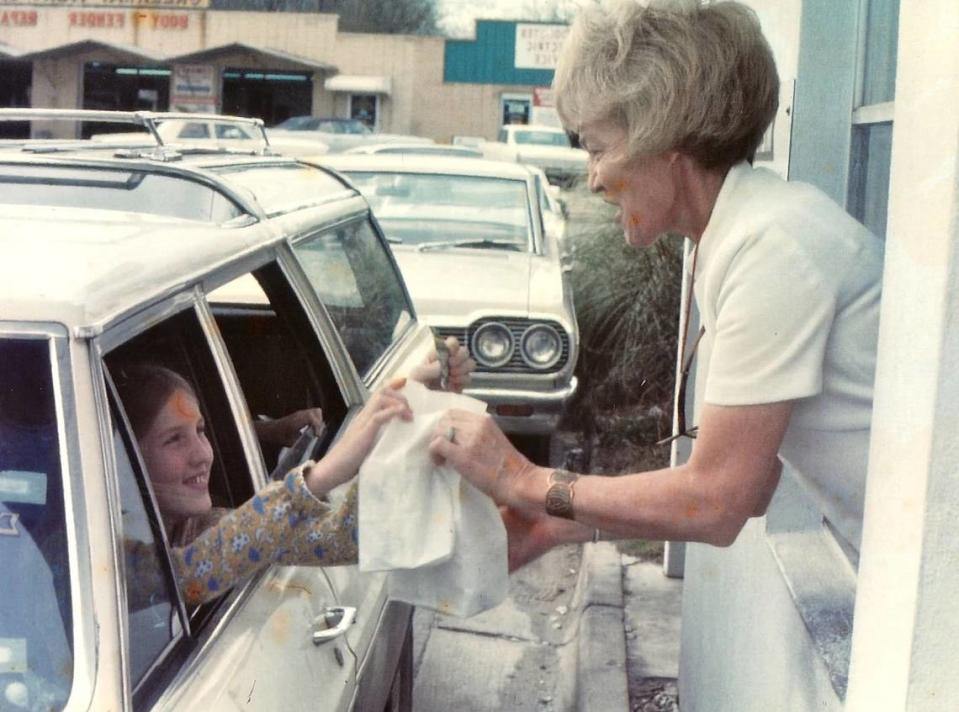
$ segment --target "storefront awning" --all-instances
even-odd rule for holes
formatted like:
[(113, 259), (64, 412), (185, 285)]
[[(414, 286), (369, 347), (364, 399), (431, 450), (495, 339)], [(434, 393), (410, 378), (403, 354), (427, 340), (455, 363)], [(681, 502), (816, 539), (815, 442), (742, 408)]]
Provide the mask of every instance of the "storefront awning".
[(0, 59), (19, 59), (24, 53), (23, 51), (2, 42), (0, 42)]
[(337, 68), (333, 65), (277, 49), (260, 47), (241, 42), (235, 42), (169, 58), (170, 63), (205, 63), (236, 55), (251, 55), (259, 58), (261, 63), (267, 68), (279, 60), (288, 66), (284, 68), (329, 72), (336, 72)]
[(149, 51), (137, 46), (94, 40), (82, 40), (23, 54), (19, 57), (26, 60), (57, 59), (93, 52), (105, 52), (110, 54), (113, 59), (120, 62), (135, 64), (162, 64), (166, 62), (166, 58), (161, 54)]
[(328, 91), (337, 92), (346, 92), (360, 94), (382, 94), (389, 95), (391, 91), (391, 77), (360, 75), (337, 75), (326, 79), (324, 86)]

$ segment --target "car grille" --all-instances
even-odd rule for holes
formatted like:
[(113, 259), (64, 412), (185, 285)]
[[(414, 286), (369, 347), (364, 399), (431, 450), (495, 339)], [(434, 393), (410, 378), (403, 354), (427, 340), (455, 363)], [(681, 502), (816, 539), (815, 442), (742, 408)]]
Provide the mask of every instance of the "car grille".
[[(493, 368), (483, 366), (477, 363), (476, 372), (481, 373), (542, 373), (546, 374), (558, 372), (565, 366), (569, 358), (570, 343), (568, 333), (558, 322), (547, 320), (535, 320), (505, 317), (499, 318), (492, 317), (479, 320), (471, 324), (466, 328), (436, 327), (436, 331), (443, 337), (453, 336), (457, 338), (461, 344), (471, 345), (473, 334), (483, 325), (490, 322), (497, 322), (506, 326), (513, 336), (514, 348), (511, 360), (502, 366)], [(527, 365), (520, 352), (520, 341), (524, 332), (533, 324), (545, 324), (551, 326), (559, 333), (561, 341), (561, 355), (557, 363), (547, 369), (534, 369)]]

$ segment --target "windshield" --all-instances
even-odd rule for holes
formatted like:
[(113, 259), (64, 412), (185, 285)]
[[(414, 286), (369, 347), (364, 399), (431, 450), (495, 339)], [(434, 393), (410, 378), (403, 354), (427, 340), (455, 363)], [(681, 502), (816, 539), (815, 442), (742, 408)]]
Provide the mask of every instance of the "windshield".
[(6, 698), (0, 705), (3, 710), (13, 689), (27, 703), (15, 709), (60, 709), (67, 701), (73, 673), (71, 598), (58, 428), (54, 398), (50, 342), (40, 339), (0, 338), (0, 471), (0, 571), (4, 572), (0, 601), (0, 688), (5, 688)]
[(353, 172), (348, 175), (368, 200), (389, 242), (417, 245), (433, 243), (475, 243), (469, 246), (484, 246), (526, 250), (531, 248), (530, 210), (526, 182), (521, 180), (453, 175), (402, 173), (365, 173)]
[(558, 131), (526, 130), (518, 130), (514, 132), (514, 139), (516, 144), (567, 147), (572, 147), (568, 137), (564, 132)]

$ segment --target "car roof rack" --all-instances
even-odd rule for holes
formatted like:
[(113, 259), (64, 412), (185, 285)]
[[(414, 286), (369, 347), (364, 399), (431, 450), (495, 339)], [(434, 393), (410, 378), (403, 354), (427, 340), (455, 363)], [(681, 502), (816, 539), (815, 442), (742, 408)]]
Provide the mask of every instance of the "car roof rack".
[[(0, 108), (0, 122), (27, 121), (78, 121), (129, 124), (144, 127), (155, 144), (148, 149), (112, 145), (107, 142), (99, 143), (81, 139), (19, 139), (1, 141), (2, 145), (17, 147), (24, 151), (39, 153), (51, 153), (63, 151), (75, 151), (82, 148), (115, 149), (117, 157), (136, 158), (146, 158), (162, 161), (178, 160), (183, 154), (198, 153), (212, 153), (274, 155), (262, 119), (214, 114), (181, 112), (131, 111), (107, 111), (75, 109), (11, 108)], [(158, 124), (172, 120), (195, 121), (214, 121), (221, 123), (251, 126), (259, 130), (263, 143), (259, 150), (239, 150), (219, 147), (181, 146), (174, 147), (164, 142), (157, 129)]]

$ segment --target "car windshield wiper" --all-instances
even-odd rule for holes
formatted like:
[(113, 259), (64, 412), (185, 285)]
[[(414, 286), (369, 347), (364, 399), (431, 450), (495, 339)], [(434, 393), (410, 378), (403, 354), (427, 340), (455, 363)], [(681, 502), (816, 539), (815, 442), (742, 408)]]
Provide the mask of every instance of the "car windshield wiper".
[(523, 245), (509, 240), (475, 239), (467, 240), (454, 240), (437, 242), (423, 243), (419, 244), (416, 248), (419, 252), (453, 248), (498, 248), (519, 251), (523, 251)]
[(386, 235), (385, 238), (388, 244), (403, 244), (403, 239)]

